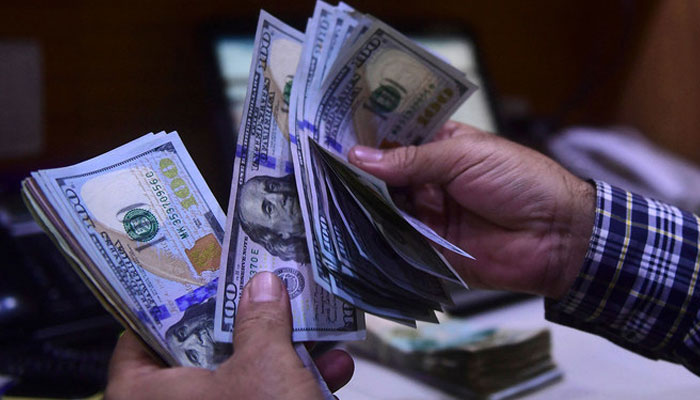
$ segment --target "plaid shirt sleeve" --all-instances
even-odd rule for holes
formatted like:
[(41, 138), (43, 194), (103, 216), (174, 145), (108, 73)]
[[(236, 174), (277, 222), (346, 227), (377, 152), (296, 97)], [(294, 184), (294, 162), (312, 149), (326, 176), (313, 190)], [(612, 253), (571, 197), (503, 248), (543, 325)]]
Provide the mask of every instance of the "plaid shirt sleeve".
[(597, 180), (597, 200), (595, 225), (582, 269), (568, 293), (559, 301), (549, 300), (545, 301), (545, 316), (548, 320), (602, 336), (623, 347), (653, 359), (662, 359), (683, 364), (696, 375), (700, 375), (700, 295), (699, 217), (664, 203), (631, 193)]

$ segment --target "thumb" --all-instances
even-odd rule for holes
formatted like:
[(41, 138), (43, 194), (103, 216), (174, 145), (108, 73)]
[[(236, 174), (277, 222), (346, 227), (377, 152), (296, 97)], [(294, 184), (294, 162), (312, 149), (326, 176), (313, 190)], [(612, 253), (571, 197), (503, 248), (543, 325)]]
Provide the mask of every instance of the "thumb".
[(263, 353), (263, 349), (275, 348), (283, 351), (286, 349), (291, 356), (295, 354), (291, 340), (291, 309), (286, 289), (281, 280), (274, 274), (270, 272), (258, 272), (245, 286), (234, 325), (234, 349), (236, 353), (249, 351)]
[(418, 146), (399, 147), (391, 149), (383, 150), (360, 146), (352, 147), (347, 157), (351, 163), (385, 181), (390, 185), (397, 186), (420, 185), (427, 183), (440, 185), (450, 182), (468, 167), (465, 150), (469, 146), (464, 146), (461, 138), (432, 142)]
[(239, 393), (241, 398), (272, 399), (280, 398), (297, 399), (319, 398), (320, 392), (314, 377), (305, 367), (292, 345), (292, 323), (291, 308), (286, 288), (280, 279), (272, 272), (257, 272), (244, 288), (235, 322), (233, 342), (234, 342), (234, 355), (216, 371), (223, 371), (223, 376), (238, 376), (255, 394), (248, 397)]

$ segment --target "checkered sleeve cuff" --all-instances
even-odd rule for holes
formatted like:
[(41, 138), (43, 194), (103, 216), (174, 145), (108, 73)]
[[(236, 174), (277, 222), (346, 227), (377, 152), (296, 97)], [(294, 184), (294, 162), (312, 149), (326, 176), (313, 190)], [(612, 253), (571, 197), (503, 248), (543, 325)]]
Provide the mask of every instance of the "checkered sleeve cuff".
[(581, 270), (569, 292), (559, 301), (548, 299), (545, 304), (545, 316), (548, 320), (602, 336), (630, 350), (654, 359), (663, 359), (681, 363), (700, 376), (700, 285), (698, 281), (700, 267), (698, 227), (700, 223), (698, 216), (661, 202), (628, 192), (596, 180), (597, 199), (595, 223), (588, 250)]

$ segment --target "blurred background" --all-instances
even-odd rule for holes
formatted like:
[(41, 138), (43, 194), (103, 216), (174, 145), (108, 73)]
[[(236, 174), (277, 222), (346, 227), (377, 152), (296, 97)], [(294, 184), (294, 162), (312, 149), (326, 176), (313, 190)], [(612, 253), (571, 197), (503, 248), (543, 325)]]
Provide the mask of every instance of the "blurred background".
[[(216, 52), (217, 40), (224, 36), (245, 41), (252, 39), (260, 7), (302, 30), (315, 2), (179, 0), (119, 1), (65, 1), (3, 0), (0, 4), (0, 223), (2, 227), (0, 278), (0, 394), (47, 397), (85, 397), (99, 391), (104, 383), (104, 367), (120, 329), (101, 309), (29, 218), (19, 198), (19, 182), (33, 170), (69, 165), (104, 152), (151, 131), (177, 130), (224, 210), (228, 203), (232, 161), (229, 150), (236, 137), (230, 86)], [(473, 43), (478, 77), (494, 121), (488, 127), (509, 138), (544, 151), (580, 175), (604, 179), (696, 212), (700, 211), (700, 112), (700, 3), (693, 0), (656, 1), (606, 0), (567, 2), (555, 0), (515, 1), (355, 1), (348, 4), (410, 34), (466, 39)], [(600, 386), (571, 350), (558, 350), (574, 340), (601, 354), (599, 361), (610, 365), (614, 347), (606, 342), (579, 338), (564, 328), (553, 328), (542, 319), (541, 299), (515, 298), (503, 315), (465, 309), (454, 314), (471, 315), (476, 330), (509, 322), (531, 328), (551, 330), (554, 355), (565, 382), (531, 396), (597, 398), (584, 382)], [(644, 388), (662, 381), (673, 389), (699, 388), (685, 370), (668, 365), (662, 369), (633, 368), (641, 386), (618, 393), (654, 394)], [(378, 376), (373, 362), (359, 370), (343, 398), (389, 398), (386, 393), (374, 397), (362, 388)], [(395, 398), (448, 398), (446, 392), (417, 389)], [(604, 370), (592, 374), (607, 383)], [(581, 385), (561, 390), (566, 381)], [(394, 374), (390, 379), (407, 380), (406, 375)], [(631, 364), (638, 365), (642, 357), (632, 356)], [(237, 60), (247, 68), (250, 59)]]

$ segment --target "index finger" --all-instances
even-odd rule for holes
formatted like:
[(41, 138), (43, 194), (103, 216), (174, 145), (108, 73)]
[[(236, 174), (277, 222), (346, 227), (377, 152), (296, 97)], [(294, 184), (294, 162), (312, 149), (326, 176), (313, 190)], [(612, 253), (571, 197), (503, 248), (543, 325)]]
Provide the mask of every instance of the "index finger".
[(451, 120), (444, 124), (434, 137), (433, 141), (438, 141), (448, 139), (450, 138), (467, 134), (473, 134), (481, 131), (480, 129), (470, 125)]

